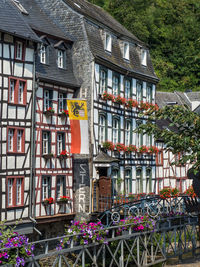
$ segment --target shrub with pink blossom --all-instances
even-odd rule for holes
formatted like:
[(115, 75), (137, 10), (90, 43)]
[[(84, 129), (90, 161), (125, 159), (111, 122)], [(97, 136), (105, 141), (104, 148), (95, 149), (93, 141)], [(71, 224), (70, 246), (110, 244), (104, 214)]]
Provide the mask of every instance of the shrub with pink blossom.
[(87, 224), (88, 223), (77, 221), (72, 221), (72, 222), (71, 226), (67, 229), (66, 230), (66, 234), (69, 235), (74, 235), (72, 236), (66, 236), (62, 241), (61, 239), (60, 248), (65, 247), (65, 244), (69, 244), (73, 241), (77, 242), (81, 245), (86, 245), (92, 242), (105, 243), (106, 243), (106, 237), (108, 233), (108, 232), (103, 226), (100, 222), (94, 223), (96, 222), (91, 222)]
[(3, 222), (1, 222), (0, 225), (0, 265), (9, 264), (13, 264), (17, 267), (21, 266), (25, 266), (25, 260), (29, 258), (34, 255), (33, 254), (34, 246), (28, 243), (28, 239), (26, 236), (18, 234), (17, 232), (14, 232), (14, 228), (7, 228)]
[(131, 231), (137, 232), (144, 231), (153, 231), (155, 227), (155, 221), (146, 215), (142, 216), (138, 216), (134, 217), (135, 216), (130, 216), (125, 219), (120, 220), (120, 222), (116, 224), (120, 226), (117, 231), (117, 234), (120, 235), (122, 231), (125, 231), (130, 229), (131, 227)]

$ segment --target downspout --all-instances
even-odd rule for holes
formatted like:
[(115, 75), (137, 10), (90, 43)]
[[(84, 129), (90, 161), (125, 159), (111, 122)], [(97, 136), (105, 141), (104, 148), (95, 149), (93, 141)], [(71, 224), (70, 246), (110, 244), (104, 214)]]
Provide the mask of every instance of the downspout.
[(36, 49), (34, 53), (33, 66), (33, 82), (32, 89), (33, 87), (32, 100), (32, 118), (31, 137), (31, 166), (30, 185), (30, 197), (29, 216), (30, 220), (36, 223), (36, 222), (34, 219), (36, 215), (35, 210), (36, 206), (35, 208), (35, 128), (36, 102), (36, 92), (38, 88), (38, 83), (36, 80), (36, 69), (35, 71), (36, 65), (36, 59), (37, 51)]

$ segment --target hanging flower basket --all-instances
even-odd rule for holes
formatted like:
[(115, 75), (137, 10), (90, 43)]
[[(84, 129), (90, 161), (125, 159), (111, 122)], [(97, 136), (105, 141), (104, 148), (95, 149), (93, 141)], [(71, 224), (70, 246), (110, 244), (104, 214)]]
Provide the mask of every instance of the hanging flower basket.
[(44, 154), (41, 156), (47, 160), (53, 158), (55, 156), (51, 153), (47, 154)]
[(60, 197), (57, 201), (57, 202), (59, 205), (66, 204), (70, 201), (70, 197), (68, 196), (60, 196)]
[(63, 118), (67, 118), (69, 115), (69, 111), (68, 110), (64, 110), (58, 115), (61, 116)]
[(65, 159), (69, 156), (67, 156), (67, 152), (68, 151), (65, 150), (61, 151), (60, 155), (56, 156), (60, 159)]
[(50, 116), (54, 114), (55, 112), (55, 110), (51, 107), (50, 107), (43, 113), (47, 116)]
[(54, 203), (54, 199), (51, 197), (47, 198), (43, 200), (43, 205), (48, 206), (46, 205), (50, 205)]

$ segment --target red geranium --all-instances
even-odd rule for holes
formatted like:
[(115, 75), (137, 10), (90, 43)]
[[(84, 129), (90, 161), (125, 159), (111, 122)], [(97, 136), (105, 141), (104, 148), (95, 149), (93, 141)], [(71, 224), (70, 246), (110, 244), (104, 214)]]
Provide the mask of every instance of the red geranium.
[(140, 147), (139, 148), (139, 153), (148, 153), (148, 147), (143, 145)]
[(47, 204), (52, 204), (54, 201), (55, 200), (51, 197), (44, 199), (44, 203)]
[(63, 114), (67, 116), (69, 115), (69, 111), (67, 110), (63, 110), (62, 113)]
[(121, 104), (125, 104), (126, 103), (126, 99), (123, 97), (119, 95), (116, 97), (115, 96), (115, 101), (114, 102)]
[(116, 148), (118, 152), (125, 151), (126, 151), (126, 146), (125, 145), (121, 143), (117, 143), (115, 146), (115, 148)]

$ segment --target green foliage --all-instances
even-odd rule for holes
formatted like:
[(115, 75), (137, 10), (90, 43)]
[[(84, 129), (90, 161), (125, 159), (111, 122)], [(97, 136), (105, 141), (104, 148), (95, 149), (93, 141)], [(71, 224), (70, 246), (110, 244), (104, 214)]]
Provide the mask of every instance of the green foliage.
[[(174, 163), (184, 164), (187, 162), (193, 163), (193, 168), (197, 170), (200, 168), (200, 116), (197, 114), (182, 106), (174, 105), (176, 106), (167, 106), (154, 112), (150, 111), (145, 114), (149, 115), (147, 124), (142, 124), (138, 127), (137, 131), (149, 134), (153, 134), (156, 140), (162, 140), (166, 146), (166, 150), (172, 151), (173, 155), (181, 151), (181, 157), (180, 161)], [(169, 120), (169, 130), (167, 127), (166, 129), (160, 128), (153, 122), (151, 122), (155, 120)]]
[(200, 11), (200, 1), (192, 0), (109, 0), (91, 0), (89, 1), (104, 8), (112, 15), (123, 25), (136, 36), (141, 40), (150, 45), (152, 59), (156, 74), (160, 78), (160, 82), (158, 86), (158, 90), (167, 91), (172, 91), (176, 90), (183, 91), (190, 89), (196, 91), (200, 89), (199, 83), (200, 77), (199, 67), (200, 59)]

